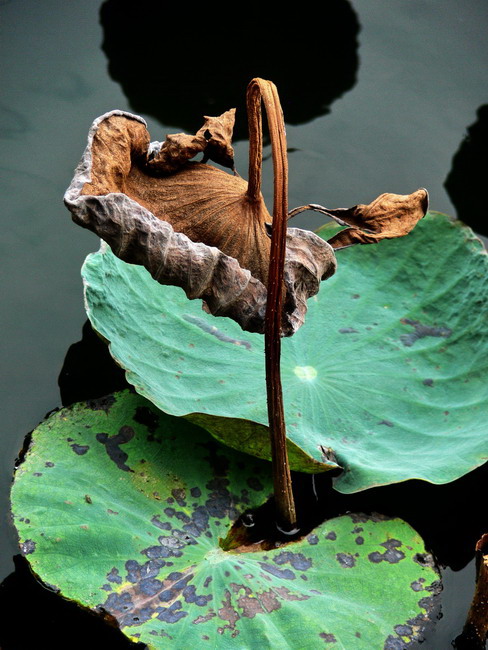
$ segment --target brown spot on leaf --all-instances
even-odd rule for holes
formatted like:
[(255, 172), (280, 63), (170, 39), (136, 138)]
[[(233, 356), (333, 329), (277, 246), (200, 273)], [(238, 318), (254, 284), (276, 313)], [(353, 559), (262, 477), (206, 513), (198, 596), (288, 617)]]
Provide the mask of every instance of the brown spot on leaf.
[(399, 540), (393, 539), (388, 539), (387, 541), (380, 544), (382, 546), (386, 549), (383, 553), (376, 551), (369, 554), (368, 559), (372, 562), (377, 564), (383, 561), (393, 564), (397, 563), (405, 558), (405, 554), (401, 551), (397, 549), (403, 544)]
[(240, 617), (237, 611), (233, 608), (231, 600), (231, 595), (230, 591), (226, 589), (225, 592), (225, 597), (222, 601), (222, 607), (218, 611), (218, 615), (220, 619), (224, 621), (228, 621), (228, 624), (223, 627), (228, 628), (234, 630), (236, 623)]
[(337, 641), (334, 635), (329, 633), (321, 632), (323, 633), (319, 633), (319, 637), (327, 644), (336, 643)]
[(205, 332), (215, 337), (221, 341), (231, 343), (249, 350), (253, 348), (249, 341), (243, 340), (235, 339), (227, 335), (216, 327), (211, 325), (203, 319), (187, 314), (183, 315), (184, 320), (196, 325)]
[[(209, 612), (207, 615), (203, 616), (199, 616), (193, 620), (194, 625), (195, 624), (200, 624), (206, 622), (207, 622), (216, 616), (217, 615), (213, 612)], [(206, 637), (207, 639), (210, 637)]]
[(433, 337), (442, 337), (446, 338), (451, 336), (452, 330), (444, 326), (429, 326), (421, 324), (420, 322), (415, 320), (404, 318), (399, 322), (414, 327), (414, 332), (407, 334), (403, 334), (399, 337), (404, 346), (410, 347), (418, 340), (428, 336)]
[(356, 565), (356, 561), (353, 555), (349, 553), (339, 553), (337, 554), (336, 555), (336, 559), (340, 565), (344, 568), (352, 568)]
[(36, 549), (36, 544), (33, 540), (27, 539), (20, 546), (23, 556), (28, 555), (34, 553)]
[(105, 446), (109, 458), (116, 464), (118, 468), (124, 471), (132, 472), (133, 470), (124, 463), (128, 458), (128, 454), (120, 448), (120, 445), (128, 443), (134, 437), (135, 433), (134, 429), (129, 426), (122, 426), (117, 434), (110, 436), (106, 433), (98, 433), (96, 436), (97, 441), (101, 443)]
[(90, 447), (87, 445), (79, 445), (75, 443), (74, 443), (70, 445), (74, 452), (78, 455), (83, 455), (87, 453)]

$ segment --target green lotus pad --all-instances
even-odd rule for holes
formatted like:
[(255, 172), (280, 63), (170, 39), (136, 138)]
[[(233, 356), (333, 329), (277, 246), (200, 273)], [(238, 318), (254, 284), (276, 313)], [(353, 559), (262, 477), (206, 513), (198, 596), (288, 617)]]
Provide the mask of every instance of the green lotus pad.
[[(337, 462), (345, 470), (336, 480), (336, 489), (346, 493), (418, 477), (439, 484), (454, 480), (487, 461), (488, 394), (485, 386), (488, 360), (487, 279), (487, 257), (480, 242), (468, 228), (438, 213), (426, 216), (407, 237), (370, 246), (359, 246), (337, 252), (339, 267), (334, 277), (323, 283), (319, 294), (311, 299), (305, 325), (282, 345), (282, 380), (292, 469), (314, 472), (327, 470)], [(109, 341), (112, 355), (127, 372), (127, 381), (162, 410), (177, 416), (189, 416), (226, 444), (263, 458), (269, 458), (263, 343), (263, 336), (243, 332), (232, 320), (206, 315), (199, 301), (189, 301), (179, 288), (161, 286), (141, 267), (121, 262), (105, 244), (99, 252), (88, 257), (83, 269), (87, 311), (94, 328)], [(318, 232), (327, 239), (327, 227)]]
[(220, 541), (233, 521), (244, 510), (264, 502), (271, 489), (269, 464), (220, 445), (201, 429), (181, 419), (165, 415), (139, 395), (125, 391), (114, 396), (73, 406), (55, 413), (34, 431), (28, 453), (16, 472), (12, 495), (12, 509), (23, 552), (40, 579), (82, 605), (112, 614), (126, 635), (153, 648), (299, 648), (313, 650), (321, 646), (364, 650), (405, 648), (418, 637), (433, 614), (438, 577), (418, 535), (403, 520), (352, 514), (327, 521), (301, 540), (269, 551), (225, 552)]

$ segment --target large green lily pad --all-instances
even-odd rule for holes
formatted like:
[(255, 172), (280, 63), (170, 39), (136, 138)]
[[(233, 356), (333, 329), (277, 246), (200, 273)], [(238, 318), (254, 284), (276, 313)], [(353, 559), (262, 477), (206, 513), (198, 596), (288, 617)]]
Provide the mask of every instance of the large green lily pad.
[(269, 551), (225, 552), (220, 541), (240, 512), (263, 502), (270, 491), (269, 464), (216, 443), (206, 432), (182, 420), (163, 414), (142, 397), (127, 391), (103, 400), (74, 405), (51, 416), (34, 431), (28, 454), (17, 470), (12, 495), (14, 519), (23, 551), (36, 574), (64, 596), (91, 608), (110, 613), (129, 637), (147, 643), (150, 648), (315, 648), (324, 646), (373, 650), (405, 648), (418, 637), (432, 612), (438, 577), (418, 535), (402, 520), (352, 514), (328, 521), (301, 540)]
[[(305, 325), (291, 338), (282, 341), (282, 375), (292, 468), (304, 471), (323, 471), (338, 463), (345, 470), (335, 483), (338, 491), (349, 492), (418, 477), (438, 484), (454, 480), (486, 461), (488, 408), (486, 377), (488, 352), (487, 285), (487, 255), (471, 230), (441, 214), (430, 215), (423, 219), (408, 237), (338, 251), (339, 270), (310, 301)], [(127, 372), (127, 380), (162, 410), (177, 416), (189, 416), (223, 442), (259, 457), (269, 458), (263, 348), (263, 337), (243, 332), (233, 321), (206, 315), (199, 301), (188, 301), (180, 288), (159, 286), (142, 267), (124, 264), (105, 245), (101, 251), (88, 257), (83, 270), (88, 315), (95, 329), (109, 341), (112, 355)]]

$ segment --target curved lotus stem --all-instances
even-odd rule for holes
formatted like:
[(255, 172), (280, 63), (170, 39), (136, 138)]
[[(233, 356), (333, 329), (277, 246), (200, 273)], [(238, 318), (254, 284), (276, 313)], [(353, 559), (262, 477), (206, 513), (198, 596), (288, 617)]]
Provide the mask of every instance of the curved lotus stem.
[(250, 82), (247, 92), (247, 103), (250, 143), (250, 158), (248, 195), (251, 200), (256, 200), (260, 193), (262, 158), (262, 133), (261, 102), (265, 105), (271, 139), (274, 174), (274, 191), (273, 222), (267, 292), (265, 327), (266, 380), (267, 388), (268, 416), (270, 430), (275, 498), (279, 521), (288, 531), (296, 526), (296, 514), (287, 451), (282, 389), (280, 375), (281, 325), (283, 304), (284, 268), (286, 246), (288, 176), (286, 136), (282, 111), (276, 87), (272, 82), (257, 78)]

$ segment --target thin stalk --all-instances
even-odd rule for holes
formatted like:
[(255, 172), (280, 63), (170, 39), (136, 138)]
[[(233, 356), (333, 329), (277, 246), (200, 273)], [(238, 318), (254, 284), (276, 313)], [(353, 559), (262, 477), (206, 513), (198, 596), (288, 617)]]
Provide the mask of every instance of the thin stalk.
[(250, 82), (247, 92), (247, 104), (250, 140), (250, 161), (248, 195), (251, 200), (257, 200), (260, 194), (262, 159), (262, 134), (261, 101), (265, 107), (271, 139), (274, 174), (274, 189), (273, 222), (267, 292), (265, 331), (266, 379), (268, 414), (272, 459), (274, 489), (278, 523), (285, 530), (291, 531), (296, 526), (296, 515), (287, 449), (280, 367), (281, 343), (281, 327), (283, 300), (283, 286), (288, 204), (288, 172), (286, 136), (282, 111), (276, 87), (272, 82), (257, 78)]

